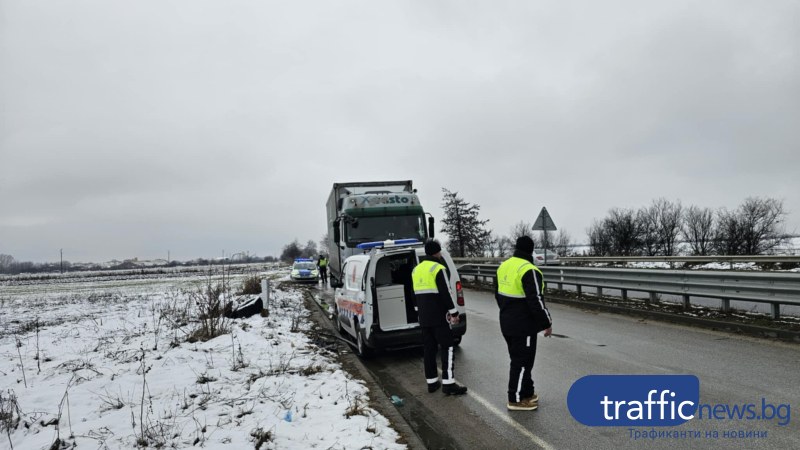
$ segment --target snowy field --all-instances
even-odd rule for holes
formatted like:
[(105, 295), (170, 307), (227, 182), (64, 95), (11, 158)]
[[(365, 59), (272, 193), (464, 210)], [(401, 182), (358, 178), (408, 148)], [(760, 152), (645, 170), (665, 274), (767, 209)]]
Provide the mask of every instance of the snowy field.
[[(0, 283), (0, 449), (46, 449), (55, 448), (128, 449), (137, 447), (267, 449), (400, 449), (399, 436), (386, 419), (370, 407), (366, 385), (343, 371), (333, 354), (313, 344), (308, 334), (312, 327), (303, 304), (303, 291), (286, 281), (284, 269), (272, 268), (266, 275), (273, 281), (268, 315), (228, 321), (230, 332), (206, 341), (190, 338), (198, 327), (197, 292), (204, 285), (223, 278), (177, 273), (142, 279), (131, 276), (39, 280), (4, 278)], [(232, 287), (242, 282), (244, 274), (227, 278)]]

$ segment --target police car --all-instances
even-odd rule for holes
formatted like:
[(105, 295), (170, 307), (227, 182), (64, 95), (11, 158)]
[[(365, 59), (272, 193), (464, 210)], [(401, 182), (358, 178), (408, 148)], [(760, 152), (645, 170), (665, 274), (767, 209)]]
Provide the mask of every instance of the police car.
[(319, 274), (316, 263), (311, 258), (296, 258), (292, 267), (290, 277), (293, 281), (302, 282), (317, 282)]

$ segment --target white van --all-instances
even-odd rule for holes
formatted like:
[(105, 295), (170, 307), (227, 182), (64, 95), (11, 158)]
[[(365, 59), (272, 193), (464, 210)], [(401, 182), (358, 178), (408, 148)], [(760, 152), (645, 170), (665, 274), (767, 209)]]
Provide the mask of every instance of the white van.
[[(334, 285), (334, 322), (338, 331), (355, 342), (357, 353), (361, 356), (367, 356), (375, 350), (390, 348), (399, 348), (422, 345), (422, 336), (417, 314), (414, 308), (411, 273), (413, 269), (425, 255), (422, 243), (414, 239), (405, 239), (396, 241), (389, 241), (359, 244), (365, 254), (349, 256), (342, 267), (342, 280)], [(466, 318), (462, 286), (454, 262), (444, 248), (442, 254), (454, 303), (460, 314), (460, 323), (452, 326), (455, 344), (459, 344), (466, 331)]]

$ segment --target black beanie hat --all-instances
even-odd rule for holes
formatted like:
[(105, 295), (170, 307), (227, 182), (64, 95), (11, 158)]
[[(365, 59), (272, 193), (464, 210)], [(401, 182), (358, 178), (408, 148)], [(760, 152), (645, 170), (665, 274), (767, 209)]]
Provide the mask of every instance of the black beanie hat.
[(426, 256), (432, 256), (441, 251), (441, 247), (439, 243), (433, 240), (426, 242), (424, 247), (425, 251)]
[(532, 254), (534, 250), (534, 243), (532, 239), (528, 236), (522, 236), (517, 239), (515, 246), (515, 249), (527, 254)]

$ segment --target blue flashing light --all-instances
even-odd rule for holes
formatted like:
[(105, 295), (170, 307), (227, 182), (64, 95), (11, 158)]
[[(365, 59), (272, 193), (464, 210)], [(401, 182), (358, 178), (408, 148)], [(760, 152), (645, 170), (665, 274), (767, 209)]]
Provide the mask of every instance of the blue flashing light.
[(310, 258), (295, 258), (294, 262), (315, 262)]
[(407, 245), (419, 243), (421, 242), (417, 239), (411, 238), (406, 238), (408, 239), (403, 239), (395, 240), (394, 243), (396, 245)]
[(393, 240), (368, 242), (357, 244), (357, 248), (364, 250), (368, 250), (374, 248), (378, 248), (391, 247), (395, 246), (417, 244), (421, 242), (418, 239), (408, 238), (407, 239), (403, 239)]
[(377, 241), (373, 242), (368, 242), (357, 244), (357, 246), (356, 247), (360, 249), (365, 250), (371, 249), (377, 247), (381, 247), (384, 245), (383, 241)]

